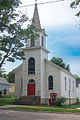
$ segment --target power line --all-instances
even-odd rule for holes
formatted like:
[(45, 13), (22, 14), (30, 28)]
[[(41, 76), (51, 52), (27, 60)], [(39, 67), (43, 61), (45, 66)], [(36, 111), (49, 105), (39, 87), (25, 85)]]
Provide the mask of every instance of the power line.
[[(41, 3), (37, 3), (37, 5), (46, 4), (58, 2), (62, 1), (66, 1), (64, 0), (54, 0), (56, 1), (52, 1)], [(34, 4), (28, 4), (30, 5), (19, 6), (18, 8), (26, 7), (30, 7), (36, 5)]]

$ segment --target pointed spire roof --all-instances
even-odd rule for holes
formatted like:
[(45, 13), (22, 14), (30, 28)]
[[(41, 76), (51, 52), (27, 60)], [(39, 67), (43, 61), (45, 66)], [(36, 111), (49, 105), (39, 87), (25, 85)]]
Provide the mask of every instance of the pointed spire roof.
[(39, 18), (38, 10), (37, 5), (37, 3), (35, 3), (35, 5), (33, 17), (33, 23), (32, 21), (33, 27), (34, 25), (37, 30), (41, 30), (41, 26)]

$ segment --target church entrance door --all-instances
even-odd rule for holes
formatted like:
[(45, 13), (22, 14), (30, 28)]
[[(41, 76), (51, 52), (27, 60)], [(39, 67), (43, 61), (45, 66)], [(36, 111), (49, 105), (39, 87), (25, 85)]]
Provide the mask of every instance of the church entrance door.
[(27, 94), (28, 96), (32, 95), (35, 96), (35, 81), (33, 80), (29, 80), (27, 88)]
[(56, 101), (57, 93), (50, 93), (50, 105), (56, 105)]

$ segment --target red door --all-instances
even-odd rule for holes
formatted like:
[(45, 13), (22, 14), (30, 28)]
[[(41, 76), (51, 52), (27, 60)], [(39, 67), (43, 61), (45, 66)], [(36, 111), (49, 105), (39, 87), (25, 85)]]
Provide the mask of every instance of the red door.
[(29, 96), (30, 95), (34, 95), (35, 97), (35, 84), (28, 84), (27, 91), (27, 95)]
[(50, 104), (51, 105), (56, 105), (56, 99), (57, 93), (50, 93), (50, 102), (49, 100)]

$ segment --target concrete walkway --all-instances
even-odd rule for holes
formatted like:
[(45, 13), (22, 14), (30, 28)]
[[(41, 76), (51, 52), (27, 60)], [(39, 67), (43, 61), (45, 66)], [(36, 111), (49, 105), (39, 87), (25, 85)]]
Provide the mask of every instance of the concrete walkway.
[[(47, 108), (45, 107), (33, 106), (21, 105), (3, 105), (5, 106), (0, 106), (0, 109), (6, 109), (12, 107), (19, 107), (32, 108)], [(47, 107), (50, 108), (52, 107)]]
[(12, 107), (17, 107), (19, 105), (3, 105), (5, 106), (0, 106), (0, 109), (6, 109)]
[[(0, 109), (7, 109), (13, 107), (19, 107), (32, 108), (47, 108), (45, 107), (36, 106), (32, 106), (22, 105), (3, 105), (5, 106), (0, 106)], [(76, 110), (80, 110), (80, 106), (79, 108), (76, 108)], [(46, 107), (48, 108), (54, 108), (52, 107)]]
[(43, 107), (37, 106), (33, 106), (21, 105), (3, 105), (5, 106), (0, 106), (0, 109), (7, 109), (11, 107), (18, 107), (31, 108), (54, 108), (52, 107)]
[(80, 110), (80, 106), (79, 108), (75, 108), (78, 110)]

